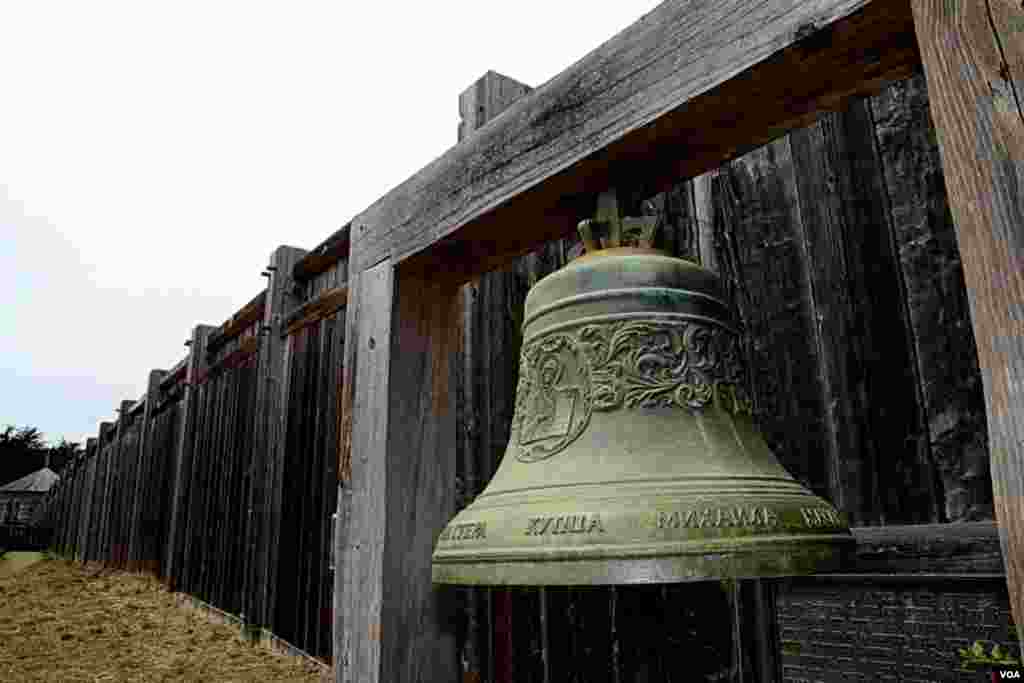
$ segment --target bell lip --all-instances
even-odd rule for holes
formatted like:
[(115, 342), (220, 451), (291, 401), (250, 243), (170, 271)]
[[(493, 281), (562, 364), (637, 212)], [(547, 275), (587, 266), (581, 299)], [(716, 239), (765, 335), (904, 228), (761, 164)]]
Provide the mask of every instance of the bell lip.
[(667, 258), (686, 261), (695, 265), (699, 265), (692, 261), (674, 256), (670, 253), (662, 249), (658, 249), (651, 247), (620, 246), (604, 248), (592, 251), (587, 251), (573, 259), (568, 263), (575, 264), (589, 260), (593, 260), (617, 256), (642, 255), (663, 256)]
[(498, 586), (585, 586), (665, 584), (729, 579), (780, 578), (832, 573), (843, 569), (854, 558), (856, 543), (854, 537), (840, 537), (811, 541), (805, 538), (793, 543), (775, 543), (761, 547), (723, 552), (705, 551), (669, 554), (656, 557), (620, 558), (554, 559), (542, 555), (510, 561), (479, 561), (433, 562), (432, 567), (432, 582), (441, 585)]

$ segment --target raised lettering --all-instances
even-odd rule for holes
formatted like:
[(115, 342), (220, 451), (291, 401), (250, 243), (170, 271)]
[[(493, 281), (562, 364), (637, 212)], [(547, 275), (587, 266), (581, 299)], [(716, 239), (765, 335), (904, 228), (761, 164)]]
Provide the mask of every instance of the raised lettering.
[(765, 507), (758, 508), (754, 507), (746, 508), (737, 506), (729, 508), (709, 508), (682, 510), (670, 512), (658, 512), (657, 527), (661, 529), (675, 528), (738, 527), (748, 527), (775, 526), (779, 523), (777, 514)]
[(439, 540), (444, 541), (457, 541), (484, 538), (486, 534), (486, 527), (484, 522), (471, 522), (447, 527), (440, 533)]
[(678, 511), (675, 511), (671, 513), (659, 512), (658, 515), (658, 522), (657, 524), (658, 528), (678, 528), (680, 525), (680, 515)]
[[(525, 534), (537, 536), (547, 534), (558, 535), (570, 533), (591, 533), (596, 530), (604, 533), (604, 528), (598, 515), (584, 515), (564, 515), (552, 517), (537, 517), (529, 518)], [(665, 518), (659, 517), (659, 525), (671, 524), (670, 516), (661, 513)]]
[(806, 525), (813, 528), (827, 526), (837, 526), (841, 524), (841, 518), (835, 511), (827, 508), (801, 508), (800, 511)]

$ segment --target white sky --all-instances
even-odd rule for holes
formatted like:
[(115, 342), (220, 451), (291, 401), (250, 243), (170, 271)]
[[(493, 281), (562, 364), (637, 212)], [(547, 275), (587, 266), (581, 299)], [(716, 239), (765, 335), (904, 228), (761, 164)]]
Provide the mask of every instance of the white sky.
[(113, 419), (118, 402), (142, 396), (150, 368), (169, 368), (185, 354), (183, 343), (196, 323), (219, 324), (258, 292), (265, 282), (259, 275), (273, 249), (282, 243), (309, 249), (455, 143), (458, 120), (457, 95), (491, 68), (536, 88), (655, 7), (657, 0), (556, 0), (391, 2), (193, 2), (0, 0), (0, 424), (38, 426), (50, 441), (94, 437), (99, 421)]

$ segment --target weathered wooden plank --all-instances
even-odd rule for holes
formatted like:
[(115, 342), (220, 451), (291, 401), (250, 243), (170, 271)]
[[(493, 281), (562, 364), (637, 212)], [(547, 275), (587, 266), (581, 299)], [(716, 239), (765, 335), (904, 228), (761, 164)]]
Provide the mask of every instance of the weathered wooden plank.
[(992, 522), (969, 522), (940, 524), (852, 527), (857, 543), (856, 557), (851, 565), (842, 569), (842, 573), (887, 574), (899, 573), (912, 574), (998, 574), (1004, 572), (998, 527)]
[(215, 353), (229, 341), (240, 334), (255, 322), (262, 320), (266, 298), (266, 290), (262, 290), (253, 299), (240, 309), (221, 325), (216, 330), (212, 335), (206, 351), (211, 354)]
[(318, 246), (311, 250), (295, 263), (291, 271), (291, 277), (298, 282), (305, 282), (330, 269), (340, 262), (348, 259), (350, 240), (351, 224), (346, 224)]
[(235, 348), (215, 362), (207, 365), (197, 379), (199, 383), (205, 382), (209, 376), (223, 371), (226, 369), (235, 367), (241, 363), (248, 357), (258, 352), (260, 344), (260, 339), (255, 336), (249, 336), (239, 341)]
[(359, 303), (359, 363), (356, 379), (358, 389), (353, 426), (352, 505), (345, 556), (345, 629), (339, 661), (341, 681), (423, 681), (456, 680), (457, 666), (451, 621), (452, 592), (435, 590), (431, 583), (431, 555), (436, 535), (454, 512), (455, 442), (454, 402), (449, 397), (457, 338), (458, 296), (453, 284), (393, 272), (387, 260), (360, 276)]
[(282, 321), (299, 303), (293, 271), (295, 265), (307, 252), (294, 247), (280, 246), (272, 253), (268, 267), (270, 274), (262, 328), (265, 334), (260, 344), (254, 425), (254, 476), (250, 478), (253, 522), (250, 545), (253, 555), (247, 577), (245, 592), (250, 602), (246, 606), (247, 621), (254, 628), (271, 628), (276, 582), (277, 546), (280, 530), (282, 460), (283, 456), (287, 365), (286, 340), (281, 339)]
[(929, 86), (931, 112), (934, 120), (965, 274), (986, 399), (995, 510), (1000, 527), (1009, 594), (1020, 641), (1024, 642), (1024, 411), (1024, 255), (1024, 45), (1020, 34), (1021, 8), (1004, 0), (983, 3), (951, 0), (942, 4), (912, 0), (916, 33)]
[(144, 550), (147, 546), (145, 536), (149, 531), (143, 520), (147, 518), (146, 510), (156, 504), (158, 499), (152, 494), (155, 448), (153, 442), (153, 433), (151, 421), (159, 399), (160, 383), (167, 373), (167, 370), (155, 369), (150, 371), (147, 382), (145, 409), (141, 418), (139, 448), (139, 468), (135, 483), (131, 535), (129, 541), (129, 557), (128, 570), (137, 571), (146, 566), (149, 559)]
[(457, 138), (460, 142), (504, 111), (513, 103), (531, 91), (532, 87), (491, 70), (486, 73), (473, 84), (459, 95), (458, 104), (460, 119)]
[(892, 228), (890, 249), (898, 255), (900, 280), (889, 295), (900, 302), (910, 337), (904, 345), (917, 380), (918, 394), (914, 399), (923, 421), (913, 440), (918, 452), (918, 467), (931, 472), (936, 496), (935, 521), (961, 521), (993, 519), (992, 486), (989, 474), (984, 396), (960, 255), (943, 179), (941, 159), (931, 118), (924, 73), (886, 88), (871, 100), (871, 112), (875, 122), (878, 153), (883, 161)]
[[(550, 239), (565, 235), (590, 208), (594, 195), (610, 186), (636, 188), (647, 197), (814, 119), (818, 111), (840, 106), (845, 97), (873, 92), (883, 84), (906, 75), (919, 62), (906, 0), (835, 0), (812, 2), (793, 0), (669, 0), (513, 106), (503, 117), (418, 172), (352, 221), (352, 253), (356, 272), (388, 256), (397, 262), (418, 254), (428, 263), (444, 262), (449, 269), (463, 269), (463, 279), (496, 267)], [(745, 116), (748, 107), (756, 102), (758, 116)]]
[(907, 348), (908, 337), (899, 296), (899, 271), (889, 238), (891, 226), (882, 168), (875, 152), (875, 132), (868, 101), (856, 100), (842, 113), (824, 115), (814, 126), (790, 133), (799, 195), (800, 235), (806, 257), (809, 299), (814, 311), (813, 337), (816, 341), (829, 468), (829, 493), (854, 524), (936, 521), (930, 462), (919, 462), (916, 438), (923, 426), (916, 399), (916, 379)]
[(161, 382), (160, 389), (165, 391), (176, 383), (182, 381), (187, 374), (187, 369), (190, 356), (186, 354), (186, 357), (176, 363)]
[[(348, 309), (349, 327), (346, 356), (356, 360), (357, 367), (346, 371), (348, 387), (359, 385), (359, 399), (352, 401), (350, 460), (342, 465), (348, 472), (351, 501), (343, 546), (338, 551), (344, 570), (340, 604), (336, 603), (336, 616), (344, 615), (343, 623), (335, 622), (337, 677), (339, 683), (373, 682), (380, 680), (382, 636), (383, 566), (386, 532), (386, 462), (388, 433), (389, 367), (393, 359), (390, 348), (394, 280), (391, 262), (385, 261), (360, 274), (349, 276), (354, 296)], [(352, 321), (357, 310), (359, 316), (357, 325)], [(358, 346), (358, 355), (350, 348)]]
[(192, 473), (195, 430), (198, 409), (196, 393), (198, 388), (197, 378), (203, 370), (205, 359), (205, 344), (215, 328), (208, 325), (198, 325), (193, 329), (186, 371), (186, 384), (178, 426), (179, 430), (176, 447), (173, 493), (171, 499), (170, 523), (165, 564), (168, 583), (172, 590), (181, 579), (182, 563), (188, 519), (187, 511), (190, 481)]
[(333, 287), (322, 292), (314, 299), (303, 304), (288, 316), (284, 324), (284, 334), (292, 334), (304, 327), (319, 321), (333, 314), (346, 305), (348, 300), (348, 289), (344, 286)]

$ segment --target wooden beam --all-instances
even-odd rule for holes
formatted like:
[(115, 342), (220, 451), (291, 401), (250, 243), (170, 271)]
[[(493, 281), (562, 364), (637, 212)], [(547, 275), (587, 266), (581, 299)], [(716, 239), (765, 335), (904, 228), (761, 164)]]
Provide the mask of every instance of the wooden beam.
[(431, 555), (436, 535), (454, 512), (455, 424), (451, 387), (457, 341), (458, 291), (453, 285), (394, 272), (391, 262), (385, 261), (359, 275), (356, 287), (358, 334), (347, 337), (346, 344), (359, 346), (355, 378), (359, 398), (354, 402), (351, 469), (351, 507), (342, 549), (344, 579), (336, 605), (335, 648), (339, 681), (367, 683), (382, 681), (453, 681), (457, 679), (455, 636), (450, 613), (452, 592), (436, 590), (431, 583)]
[(285, 319), (283, 334), (289, 335), (308, 325), (328, 317), (346, 305), (348, 301), (348, 287), (343, 286), (329, 289), (323, 292), (314, 299), (302, 305)]
[(211, 337), (207, 346), (207, 353), (213, 354), (229, 341), (240, 334), (254, 323), (262, 319), (266, 300), (266, 290), (262, 290), (256, 296), (215, 330)]
[[(209, 376), (226, 368), (230, 368), (235, 367), (238, 363), (259, 350), (260, 343), (258, 336), (248, 336), (238, 343), (237, 347), (215, 362), (208, 365), (198, 376), (196, 381), (200, 384), (206, 381)], [(209, 350), (207, 352), (209, 356)]]
[(281, 531), (280, 522), (281, 489), (284, 475), (284, 436), (287, 367), (285, 343), (281, 338), (282, 322), (297, 303), (293, 270), (296, 263), (307, 253), (303, 250), (288, 246), (279, 246), (271, 255), (268, 269), (270, 273), (262, 325), (267, 331), (260, 343), (255, 407), (253, 448), (255, 455), (253, 466), (256, 474), (250, 480), (249, 499), (251, 503), (253, 521), (249, 529), (249, 550), (252, 554), (247, 568), (245, 593), (248, 601), (244, 610), (251, 637), (261, 627), (271, 628), (274, 611), (277, 561), (277, 539)]
[(908, 0), (670, 0), (509, 108), (500, 118), (456, 146), (371, 206), (351, 222), (355, 273), (387, 257), (396, 263), (414, 257), (424, 270), (442, 263), (466, 280), (571, 231), (581, 216), (591, 212), (594, 195), (612, 185), (650, 196), (813, 120), (819, 111), (840, 107), (849, 96), (875, 92), (886, 83), (909, 75), (919, 64)]
[(935, 124), (964, 271), (985, 393), (996, 518), (999, 524), (1010, 598), (1019, 638), (1024, 645), (1024, 106), (1024, 12), (1015, 0), (912, 0), (914, 21), (929, 89), (929, 104)]
[(491, 70), (459, 95), (458, 105), (461, 118), (458, 129), (458, 138), (460, 142), (508, 108), (513, 103), (533, 89), (529, 86)]
[(169, 370), (161, 381), (159, 388), (163, 391), (167, 391), (175, 384), (185, 379), (187, 372), (187, 368), (190, 356), (186, 356)]
[(998, 528), (992, 521), (950, 524), (896, 525), (887, 526), (853, 527), (852, 531), (857, 543), (856, 556), (850, 564), (842, 568), (842, 573), (899, 573), (920, 574), (963, 573), (988, 575), (1004, 573)]
[(305, 282), (324, 272), (339, 261), (349, 257), (351, 224), (346, 224), (318, 246), (310, 251), (294, 265), (292, 272), (293, 279), (299, 282)]

